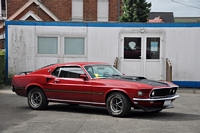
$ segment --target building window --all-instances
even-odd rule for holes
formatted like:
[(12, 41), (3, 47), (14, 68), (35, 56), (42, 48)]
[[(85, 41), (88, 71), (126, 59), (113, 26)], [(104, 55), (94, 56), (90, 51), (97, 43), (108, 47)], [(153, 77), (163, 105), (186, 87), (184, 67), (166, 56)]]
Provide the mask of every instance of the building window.
[(109, 9), (108, 6), (109, 8), (109, 4), (108, 0), (98, 0), (97, 7), (97, 21), (108, 21), (108, 13)]
[(156, 37), (150, 37), (152, 38), (148, 37), (147, 40), (147, 45), (145, 46), (147, 46), (146, 50), (147, 48), (146, 59), (160, 59), (160, 38)]
[(38, 49), (37, 53), (40, 54), (58, 54), (58, 38), (56, 37), (38, 37)]
[(6, 0), (1, 0), (0, 5), (0, 16), (2, 17), (6, 17)]
[(82, 21), (83, 19), (83, 0), (72, 0), (72, 21)]
[(83, 38), (70, 38), (66, 37), (65, 39), (64, 46), (64, 54), (67, 55), (85, 55), (85, 39)]

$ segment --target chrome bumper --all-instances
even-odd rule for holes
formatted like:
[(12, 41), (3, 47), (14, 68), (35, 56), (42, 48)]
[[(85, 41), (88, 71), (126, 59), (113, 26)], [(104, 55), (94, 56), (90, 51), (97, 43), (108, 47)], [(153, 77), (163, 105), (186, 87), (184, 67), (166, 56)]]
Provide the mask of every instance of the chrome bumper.
[(134, 101), (163, 101), (170, 100), (174, 100), (180, 97), (179, 96), (178, 94), (174, 95), (173, 97), (159, 98), (149, 98), (145, 99), (137, 98), (133, 98)]

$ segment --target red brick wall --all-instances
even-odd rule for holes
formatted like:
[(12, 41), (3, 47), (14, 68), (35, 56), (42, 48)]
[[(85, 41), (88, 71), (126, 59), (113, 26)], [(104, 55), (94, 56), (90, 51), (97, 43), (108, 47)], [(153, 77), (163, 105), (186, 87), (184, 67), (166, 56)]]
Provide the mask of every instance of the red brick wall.
[(84, 7), (83, 12), (83, 17), (86, 19), (92, 19), (92, 21), (97, 21), (97, 0), (84, 0), (83, 6), (84, 4), (83, 9)]
[(29, 1), (27, 0), (7, 0), (7, 16), (8, 18), (12, 15), (18, 10), (26, 3)]
[(109, 0), (109, 21), (117, 21), (118, 15), (118, 0)]
[(62, 21), (69, 21), (72, 17), (72, 7), (71, 9), (72, 4), (72, 0), (42, 0), (42, 3), (55, 15)]
[[(72, 0), (41, 0), (43, 5), (46, 7), (55, 15), (62, 21), (68, 21), (71, 19), (72, 15)], [(97, 1), (99, 0), (83, 0), (83, 8), (84, 6), (83, 13), (83, 17), (86, 19), (91, 18), (93, 22), (94, 21), (97, 21)], [(44, 20), (42, 21), (53, 21), (53, 19), (48, 16), (42, 9), (38, 9), (36, 4), (33, 4), (30, 6), (18, 16), (14, 19), (16, 20), (19, 19), (24, 15), (30, 10), (34, 11), (37, 14)], [(12, 15), (24, 5), (29, 0), (8, 0), (8, 17), (10, 17)], [(109, 0), (109, 21), (118, 21), (118, 0)], [(121, 2), (121, 7), (122, 5), (122, 0), (120, 0)], [(120, 10), (121, 12), (121, 9)]]
[[(2, 26), (4, 27), (0, 29), (0, 34), (2, 34), (5, 30), (5, 26)], [(3, 22), (2, 21), (2, 23), (3, 23)]]
[(4, 48), (4, 44), (1, 40), (0, 42), (0, 49), (3, 49)]

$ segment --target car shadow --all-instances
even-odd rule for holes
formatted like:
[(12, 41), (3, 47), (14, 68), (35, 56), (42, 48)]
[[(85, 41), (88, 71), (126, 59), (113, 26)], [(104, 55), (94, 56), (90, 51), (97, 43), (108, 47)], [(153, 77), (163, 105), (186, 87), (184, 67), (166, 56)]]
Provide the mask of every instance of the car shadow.
[[(145, 112), (141, 110), (136, 110), (132, 109), (129, 115), (124, 118), (130, 119), (134, 118), (135, 119), (145, 119), (149, 120), (150, 119), (153, 121), (185, 121), (196, 120), (200, 120), (200, 115), (188, 113), (174, 112), (170, 112), (166, 110), (164, 110), (158, 113), (151, 113)], [(90, 106), (82, 105), (74, 106), (66, 104), (52, 104), (54, 105), (49, 105), (46, 111), (59, 111), (64, 112), (79, 113), (90, 114), (99, 115), (103, 115), (110, 116), (106, 108), (107, 107), (102, 107)]]
[(49, 111), (59, 111), (64, 112), (68, 111), (66, 112), (79, 113), (89, 114), (102, 115), (109, 115), (106, 108), (104, 107), (91, 106), (81, 105), (77, 105), (61, 104), (52, 104), (54, 105), (49, 105), (47, 109)]
[(172, 112), (168, 112), (167, 110), (160, 111), (162, 112), (154, 113), (150, 113), (142, 111), (134, 110), (132, 110), (129, 116), (128, 117), (128, 118), (141, 119), (149, 119), (147, 120), (151, 119), (151, 121), (187, 121), (196, 120), (200, 120), (200, 115), (188, 113), (174, 112), (176, 111)]

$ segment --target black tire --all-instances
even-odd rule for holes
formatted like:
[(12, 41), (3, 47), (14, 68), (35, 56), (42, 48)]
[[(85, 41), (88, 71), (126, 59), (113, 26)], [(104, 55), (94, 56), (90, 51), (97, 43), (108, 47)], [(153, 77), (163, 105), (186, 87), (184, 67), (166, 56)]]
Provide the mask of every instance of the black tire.
[(48, 107), (48, 102), (46, 97), (43, 91), (39, 88), (34, 88), (30, 90), (28, 94), (28, 100), (27, 98), (29, 106), (31, 109), (38, 110), (46, 109), (47, 105)]
[(131, 107), (131, 103), (127, 96), (125, 94), (118, 92), (113, 92), (115, 93), (111, 93), (108, 97), (106, 102), (107, 108), (108, 111), (110, 115), (117, 117), (122, 117), (126, 116), (130, 113)]
[(79, 106), (79, 104), (68, 104), (71, 106)]

